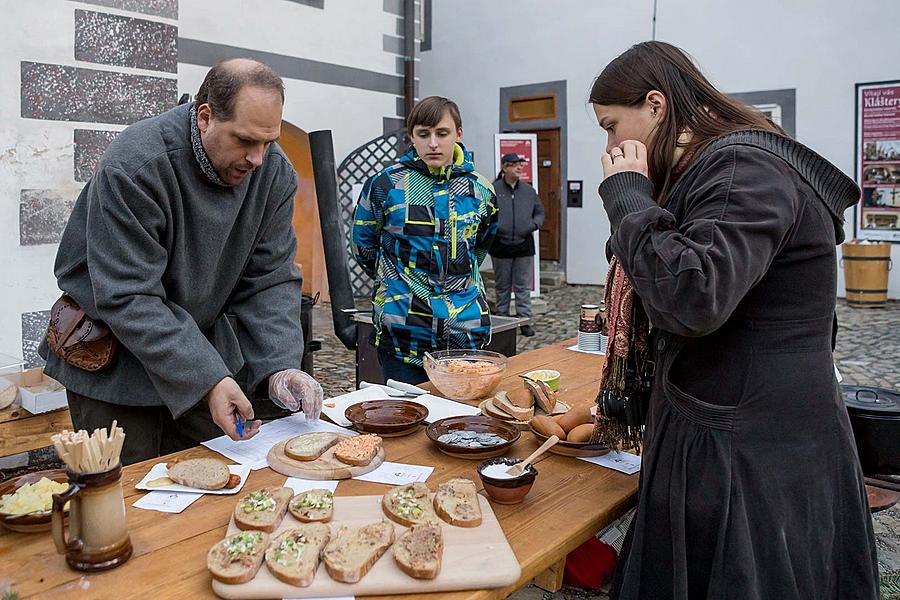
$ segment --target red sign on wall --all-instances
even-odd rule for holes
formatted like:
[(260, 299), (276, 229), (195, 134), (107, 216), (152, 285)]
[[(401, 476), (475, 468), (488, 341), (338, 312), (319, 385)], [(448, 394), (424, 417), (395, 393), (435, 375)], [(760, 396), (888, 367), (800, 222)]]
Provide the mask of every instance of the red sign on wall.
[(508, 153), (514, 153), (524, 159), (523, 170), (521, 180), (533, 184), (534, 179), (534, 166), (532, 163), (532, 139), (501, 139), (499, 141), (500, 157)]

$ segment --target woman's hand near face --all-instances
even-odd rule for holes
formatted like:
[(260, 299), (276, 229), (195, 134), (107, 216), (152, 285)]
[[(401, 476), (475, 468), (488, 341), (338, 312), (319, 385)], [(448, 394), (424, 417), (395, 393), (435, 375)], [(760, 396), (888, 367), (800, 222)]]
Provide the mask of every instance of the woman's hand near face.
[(605, 179), (617, 173), (628, 171), (634, 171), (640, 173), (645, 176), (649, 176), (648, 173), (647, 152), (646, 147), (642, 142), (634, 140), (627, 140), (612, 149), (610, 153), (604, 153), (601, 160)]

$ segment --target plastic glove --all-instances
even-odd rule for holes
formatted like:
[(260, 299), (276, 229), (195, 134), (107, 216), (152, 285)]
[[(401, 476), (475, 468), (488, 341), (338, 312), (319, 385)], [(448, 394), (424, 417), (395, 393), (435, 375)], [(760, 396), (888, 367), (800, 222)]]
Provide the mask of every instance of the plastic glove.
[(322, 408), (324, 393), (321, 386), (313, 377), (298, 369), (286, 369), (272, 375), (269, 379), (269, 398), (276, 405), (292, 412), (297, 412), (302, 410), (307, 421), (312, 422), (318, 421)]

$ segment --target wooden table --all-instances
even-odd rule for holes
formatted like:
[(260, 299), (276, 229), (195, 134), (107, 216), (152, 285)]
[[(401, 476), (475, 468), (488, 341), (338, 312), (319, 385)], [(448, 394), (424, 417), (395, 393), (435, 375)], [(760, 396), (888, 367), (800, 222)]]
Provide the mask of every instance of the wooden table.
[[(49, 534), (10, 534), (0, 537), (1, 582), (8, 583), (22, 598), (214, 598), (206, 565), (207, 550), (223, 537), (236, 499), (232, 496), (205, 495), (179, 515), (136, 509), (130, 506), (144, 494), (133, 487), (158, 459), (126, 467), (123, 477), (128, 524), (135, 555), (123, 566), (102, 574), (84, 574), (70, 570), (56, 552)], [(565, 555), (627, 511), (635, 502), (638, 475), (629, 476), (576, 459), (547, 454), (536, 463), (540, 474), (523, 504), (508, 506), (491, 503), (523, 571), (520, 580), (508, 588), (422, 595), (403, 595), (394, 598), (435, 598), (465, 600), (502, 598), (537, 577), (542, 587), (557, 588), (561, 585)], [(538, 368), (552, 368), (561, 372), (561, 397), (567, 403), (577, 405), (594, 401), (602, 358), (566, 350), (572, 340), (513, 357), (501, 388), (512, 389), (523, 384), (517, 375)], [(470, 477), (481, 488), (475, 469), (476, 462), (449, 457), (440, 452), (421, 431), (410, 436), (385, 439), (386, 460), (436, 467), (428, 482), (432, 488), (455, 476)], [(346, 479), (337, 487), (336, 495), (364, 495), (383, 494), (386, 485)], [(245, 486), (246, 491), (283, 483), (286, 478), (267, 468), (252, 472)], [(523, 458), (539, 446), (531, 432), (524, 432), (509, 454)], [(196, 447), (172, 456), (198, 457), (215, 455), (205, 447)]]
[(68, 409), (64, 408), (39, 414), (33, 414), (22, 408), (18, 399), (11, 405), (0, 411), (0, 457), (11, 455), (48, 446), (51, 444), (50, 439), (52, 435), (65, 429), (72, 430), (72, 424)]

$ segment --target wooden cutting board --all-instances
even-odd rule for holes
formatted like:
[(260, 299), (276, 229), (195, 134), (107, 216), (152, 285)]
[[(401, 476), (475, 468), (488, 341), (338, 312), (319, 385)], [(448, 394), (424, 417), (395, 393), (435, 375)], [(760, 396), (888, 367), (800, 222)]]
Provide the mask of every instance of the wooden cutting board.
[[(399, 569), (389, 548), (361, 580), (353, 585), (332, 580), (321, 562), (312, 585), (304, 588), (288, 585), (275, 578), (263, 564), (255, 578), (245, 584), (231, 585), (212, 580), (213, 591), (224, 599), (300, 598), (437, 592), (504, 587), (515, 583), (521, 575), (520, 566), (487, 499), (479, 495), (483, 519), (482, 524), (476, 528), (455, 527), (441, 521), (445, 545), (441, 571), (437, 578), (430, 580), (418, 580), (407, 575)], [(339, 496), (334, 498), (334, 518), (330, 525), (334, 533), (340, 525), (362, 525), (382, 520), (384, 514), (381, 505), (382, 496)], [(281, 531), (299, 523), (288, 513), (273, 538)], [(239, 532), (232, 519), (228, 526), (227, 536)], [(407, 529), (395, 523), (395, 540)]]
[[(290, 438), (274, 445), (270, 450), (267, 456), (268, 465), (275, 471), (288, 476), (316, 480), (332, 480), (347, 479), (371, 472), (383, 463), (385, 456), (383, 446), (368, 465), (360, 466), (347, 465), (334, 457), (334, 445), (330, 448), (317, 459), (312, 461), (298, 461), (287, 456), (284, 451), (285, 446)], [(342, 435), (341, 438), (348, 438), (353, 436)]]

